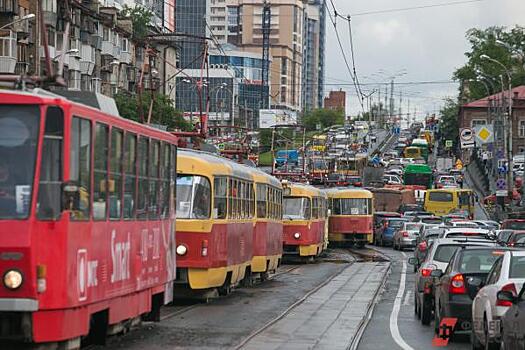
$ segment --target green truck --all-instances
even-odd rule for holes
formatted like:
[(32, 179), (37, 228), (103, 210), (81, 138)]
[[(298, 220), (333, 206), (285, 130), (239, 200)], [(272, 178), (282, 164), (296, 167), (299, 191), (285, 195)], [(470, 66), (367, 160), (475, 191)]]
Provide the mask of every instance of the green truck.
[(415, 185), (424, 186), (428, 189), (432, 188), (433, 182), (433, 172), (429, 165), (423, 164), (410, 164), (405, 167), (403, 175), (403, 180), (405, 185)]

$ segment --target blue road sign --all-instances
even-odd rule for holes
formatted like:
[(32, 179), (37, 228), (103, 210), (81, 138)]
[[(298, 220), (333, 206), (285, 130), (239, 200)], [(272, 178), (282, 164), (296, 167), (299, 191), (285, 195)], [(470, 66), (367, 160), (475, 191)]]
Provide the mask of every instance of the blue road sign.
[(504, 179), (501, 178), (496, 181), (496, 186), (497, 190), (505, 190), (507, 186), (506, 187), (506, 183), (505, 179)]
[(504, 158), (504, 151), (500, 149), (499, 148), (496, 154), (497, 158), (499, 159)]

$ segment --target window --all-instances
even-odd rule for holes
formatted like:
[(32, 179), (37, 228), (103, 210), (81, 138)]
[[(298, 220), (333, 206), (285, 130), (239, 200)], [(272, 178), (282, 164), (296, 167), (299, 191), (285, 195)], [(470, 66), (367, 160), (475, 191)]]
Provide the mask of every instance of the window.
[(224, 177), (216, 177), (214, 180), (214, 208), (213, 217), (216, 219), (225, 219), (227, 216), (227, 186), (228, 180)]
[(115, 128), (113, 128), (111, 132), (111, 147), (110, 170), (109, 193), (110, 191), (109, 200), (109, 211), (110, 219), (121, 219), (122, 188), (123, 182), (122, 183), (123, 161), (123, 131)]
[(512, 256), (510, 265), (509, 278), (514, 279), (514, 278), (519, 279), (524, 279), (525, 277), (525, 257), (523, 256)]
[(267, 194), (267, 185), (263, 184), (257, 184), (256, 186), (257, 208), (257, 217), (259, 218), (263, 218), (267, 217), (267, 205), (268, 201)]
[(452, 202), (453, 200), (453, 194), (448, 192), (430, 192), (429, 197), (429, 201), (442, 202)]
[(79, 188), (80, 197), (79, 200), (79, 209), (71, 213), (71, 220), (85, 220), (89, 219), (90, 213), (91, 177), (91, 121), (75, 117), (72, 119), (70, 147), (70, 181), (74, 182)]
[(436, 251), (433, 258), (433, 259), (439, 262), (443, 262), (448, 263), (454, 254), (460, 247), (459, 245), (441, 245), (436, 248)]
[(475, 249), (473, 250), (462, 251), (463, 254), (460, 257), (459, 272), (468, 273), (487, 273), (491, 270), (493, 266), (496, 261), (501, 255), (500, 253), (491, 249)]
[(147, 212), (149, 186), (147, 173), (148, 169), (148, 147), (149, 143), (147, 138), (140, 136), (138, 146), (138, 186), (137, 203), (136, 214), (138, 219), (147, 219), (148, 210)]
[(127, 133), (125, 137), (124, 167), (125, 176), (123, 206), (123, 215), (125, 219), (131, 219), (135, 217), (136, 189), (136, 156), (137, 138), (135, 134)]
[(525, 120), (520, 120), (519, 123), (519, 137), (521, 138), (525, 138)]
[(210, 217), (211, 195), (211, 188), (209, 180), (205, 177), (188, 175), (177, 175), (177, 192), (176, 211), (177, 219), (207, 219)]
[(293, 220), (310, 219), (311, 215), (311, 200), (306, 197), (284, 197), (284, 210), (283, 217), (286, 219)]
[(94, 171), (93, 216), (94, 220), (105, 220), (107, 216), (107, 208), (108, 170), (108, 126), (97, 123), (95, 130), (94, 164)]
[(332, 215), (368, 215), (372, 213), (372, 199), (342, 198), (333, 199), (332, 206)]
[(281, 57), (281, 75), (287, 75), (287, 59), (283, 57), (282, 59)]
[(44, 139), (43, 141), (38, 200), (37, 205), (37, 218), (44, 220), (55, 220), (59, 218), (61, 211), (61, 194), (63, 154), (62, 150), (64, 126), (64, 120), (62, 108), (54, 107), (48, 107), (46, 114)]
[(160, 187), (159, 171), (160, 151), (160, 142), (156, 140), (151, 140), (150, 143), (149, 170), (149, 210), (149, 219), (159, 219), (159, 209), (158, 204), (159, 200), (158, 196)]
[(161, 144), (160, 178), (159, 205), (159, 211), (161, 219), (165, 219), (169, 217), (169, 213), (170, 189), (171, 188), (170, 181), (170, 145), (163, 142)]

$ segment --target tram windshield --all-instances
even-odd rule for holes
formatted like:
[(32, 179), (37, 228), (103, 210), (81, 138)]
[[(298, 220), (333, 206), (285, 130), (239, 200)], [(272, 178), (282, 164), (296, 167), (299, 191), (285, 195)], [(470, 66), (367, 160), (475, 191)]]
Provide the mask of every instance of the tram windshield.
[(176, 215), (178, 219), (207, 219), (210, 217), (211, 195), (211, 188), (209, 180), (206, 178), (201, 176), (183, 175), (178, 175), (177, 178)]
[(31, 198), (36, 158), (39, 127), (39, 107), (35, 105), (0, 105), (0, 219), (24, 219), (28, 217), (31, 205)]
[(305, 197), (284, 197), (284, 209), (283, 218), (289, 220), (310, 219), (311, 213), (310, 199)]
[(361, 198), (337, 198), (333, 199), (332, 210), (332, 215), (370, 215), (372, 212), (372, 203), (371, 199)]

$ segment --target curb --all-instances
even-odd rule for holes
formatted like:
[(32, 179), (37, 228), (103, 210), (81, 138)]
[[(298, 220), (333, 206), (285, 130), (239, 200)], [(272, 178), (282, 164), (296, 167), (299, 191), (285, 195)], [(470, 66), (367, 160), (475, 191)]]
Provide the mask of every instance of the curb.
[(356, 350), (358, 347), (369, 322), (372, 318), (373, 313), (376, 305), (378, 304), (380, 297), (385, 289), (386, 282), (391, 273), (392, 262), (388, 262), (387, 270), (380, 285), (377, 289), (372, 300), (370, 302), (368, 306), (365, 314), (357, 327), (357, 331), (355, 335), (346, 349), (349, 350)]

